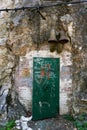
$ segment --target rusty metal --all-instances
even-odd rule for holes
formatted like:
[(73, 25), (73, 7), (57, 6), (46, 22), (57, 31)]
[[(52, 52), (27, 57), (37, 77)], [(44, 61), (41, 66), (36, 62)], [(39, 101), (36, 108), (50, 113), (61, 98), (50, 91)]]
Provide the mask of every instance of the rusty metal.
[(50, 34), (50, 38), (48, 40), (49, 43), (57, 43), (58, 42), (56, 36), (56, 32), (54, 28), (52, 28)]
[(68, 42), (69, 42), (69, 38), (67, 36), (65, 31), (61, 30), (60, 33), (60, 37), (58, 42), (64, 44)]

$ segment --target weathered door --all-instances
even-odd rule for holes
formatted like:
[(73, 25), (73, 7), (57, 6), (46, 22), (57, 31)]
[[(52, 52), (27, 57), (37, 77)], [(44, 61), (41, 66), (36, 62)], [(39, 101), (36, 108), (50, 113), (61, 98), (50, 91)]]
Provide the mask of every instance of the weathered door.
[(33, 60), (33, 95), (32, 108), (33, 120), (43, 119), (45, 118), (54, 117), (58, 115), (59, 109), (59, 63), (60, 65), (59, 60), (59, 58), (45, 58), (35, 57)]

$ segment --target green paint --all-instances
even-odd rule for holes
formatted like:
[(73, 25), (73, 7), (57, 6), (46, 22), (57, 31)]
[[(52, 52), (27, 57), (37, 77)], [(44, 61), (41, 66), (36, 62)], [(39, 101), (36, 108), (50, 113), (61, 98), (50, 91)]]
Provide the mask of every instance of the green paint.
[(37, 120), (47, 118), (54, 117), (58, 115), (59, 111), (59, 74), (60, 70), (59, 69), (60, 63), (59, 58), (44, 58), (36, 57), (38, 58), (34, 58), (33, 63), (33, 99), (32, 106), (33, 120)]

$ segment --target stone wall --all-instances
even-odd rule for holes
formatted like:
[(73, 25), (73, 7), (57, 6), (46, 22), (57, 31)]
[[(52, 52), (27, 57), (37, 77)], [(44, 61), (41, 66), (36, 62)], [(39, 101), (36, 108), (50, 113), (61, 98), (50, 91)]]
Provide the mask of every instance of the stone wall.
[(72, 51), (73, 68), (72, 70), (73, 76), (73, 101), (74, 99), (73, 104), (73, 109), (75, 113), (81, 113), (86, 112), (87, 114), (87, 109), (86, 102), (87, 104), (86, 100), (87, 102), (86, 98), (87, 100), (86, 94), (87, 88), (86, 90), (87, 84), (87, 57), (86, 53), (87, 47), (87, 19), (86, 21), (87, 12), (86, 8), (87, 4), (83, 3), (85, 4), (79, 6), (76, 10), (76, 13), (73, 9), (73, 17), (75, 21), (74, 22), (74, 30), (75, 32), (73, 36), (72, 45), (73, 50)]
[[(10, 118), (14, 118), (17, 114), (17, 118), (21, 115), (31, 112), (32, 104), (32, 92), (33, 72), (32, 74), (33, 68), (33, 56), (50, 57), (60, 57), (60, 114), (71, 113), (71, 112), (75, 113), (84, 111), (83, 106), (87, 109), (85, 104), (86, 100), (84, 95), (86, 91), (87, 82), (86, 80), (87, 76), (86, 71), (86, 66), (87, 68), (86, 61), (87, 57), (86, 52), (87, 29), (86, 14), (85, 4), (79, 5), (81, 6), (75, 5), (60, 6), (45, 8), (43, 8), (40, 10), (42, 14), (46, 19), (45, 21), (36, 10), (22, 10), (15, 12), (16, 11), (10, 12), (0, 12), (0, 30), (1, 28), (0, 35), (0, 114), (1, 118), (9, 117)], [(48, 39), (49, 39), (52, 26), (54, 26), (57, 34), (62, 29), (66, 30), (68, 34), (69, 38), (69, 42), (63, 46), (63, 49), (61, 53), (56, 53), (58, 51), (50, 52), (50, 47), (48, 43)], [(49, 2), (36, 0), (32, 1), (24, 0), (23, 1), (17, 0), (13, 1), (11, 0), (6, 3), (5, 4), (5, 0), (2, 0), (0, 6), (1, 4), (0, 8), (12, 8), (26, 6), (35, 5), (38, 1), (40, 5), (43, 4), (49, 4)], [(54, 15), (55, 19), (52, 19)], [(21, 111), (18, 110), (21, 109)]]

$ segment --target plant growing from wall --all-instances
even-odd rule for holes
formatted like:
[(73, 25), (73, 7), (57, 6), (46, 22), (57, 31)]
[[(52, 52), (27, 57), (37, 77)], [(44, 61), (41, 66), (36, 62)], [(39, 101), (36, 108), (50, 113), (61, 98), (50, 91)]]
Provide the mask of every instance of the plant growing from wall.
[(77, 127), (77, 130), (87, 130), (87, 114), (84, 113), (84, 114), (79, 115), (74, 118), (70, 115), (63, 115), (63, 118), (69, 121), (73, 121), (73, 124), (76, 129)]
[(79, 130), (87, 130), (87, 114), (80, 114), (82, 115), (78, 115), (76, 118), (75, 123), (74, 121), (74, 126)]
[(10, 121), (9, 121), (4, 128), (0, 128), (0, 130), (12, 130), (12, 128), (16, 125), (14, 120)]

